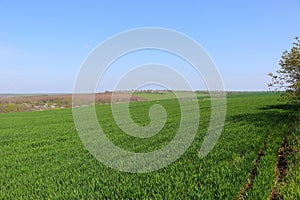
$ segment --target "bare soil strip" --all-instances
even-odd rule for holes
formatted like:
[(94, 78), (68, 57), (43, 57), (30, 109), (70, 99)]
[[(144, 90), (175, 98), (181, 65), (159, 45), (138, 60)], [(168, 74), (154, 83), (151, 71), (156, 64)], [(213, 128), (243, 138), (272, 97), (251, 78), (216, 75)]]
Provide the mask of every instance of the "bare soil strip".
[(245, 196), (245, 192), (251, 188), (255, 179), (256, 175), (257, 175), (257, 171), (258, 165), (261, 159), (264, 154), (265, 148), (266, 150), (267, 139), (266, 139), (256, 158), (252, 169), (249, 175), (248, 174), (247, 182), (242, 186), (238, 195), (236, 199), (238, 200), (242, 200), (246, 199)]
[(270, 200), (279, 200), (284, 198), (279, 194), (277, 187), (285, 183), (285, 179), (287, 172), (288, 168), (288, 164), (286, 158), (287, 153), (291, 150), (289, 149), (288, 144), (288, 138), (289, 137), (285, 136), (282, 142), (278, 152), (277, 160), (275, 168), (275, 176), (274, 180), (275, 184), (274, 188), (273, 188), (270, 196)]

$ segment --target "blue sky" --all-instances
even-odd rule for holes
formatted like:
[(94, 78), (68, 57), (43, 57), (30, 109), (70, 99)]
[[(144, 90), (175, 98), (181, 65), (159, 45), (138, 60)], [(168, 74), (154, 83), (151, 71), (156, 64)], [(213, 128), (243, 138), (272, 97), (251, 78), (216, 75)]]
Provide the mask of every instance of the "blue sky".
[[(223, 79), (226, 90), (268, 90), (267, 84), (270, 80), (267, 74), (274, 71), (279, 67), (278, 62), (283, 51), (290, 48), (294, 37), (300, 34), (300, 0), (226, 1), (203, 0), (185, 1), (166, 0), (140, 1), (136, 0), (120, 1), (29, 1), (0, 0), (0, 93), (43, 93), (72, 92), (74, 81), (82, 63), (96, 46), (109, 37), (125, 30), (144, 27), (159, 27), (172, 29), (184, 33), (198, 42), (208, 53), (218, 68)], [(108, 85), (103, 84), (102, 88), (111, 89)]]

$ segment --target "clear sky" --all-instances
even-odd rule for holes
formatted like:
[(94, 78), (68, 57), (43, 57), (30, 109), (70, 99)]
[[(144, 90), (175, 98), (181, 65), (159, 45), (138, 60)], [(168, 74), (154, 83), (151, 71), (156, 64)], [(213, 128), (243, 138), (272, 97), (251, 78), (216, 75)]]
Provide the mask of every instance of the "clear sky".
[[(208, 53), (218, 68), (223, 79), (226, 90), (268, 90), (267, 84), (270, 80), (267, 74), (274, 71), (279, 67), (278, 62), (283, 51), (290, 48), (295, 36), (300, 36), (300, 0), (294, 0), (220, 1), (208, 0), (204, 1), (200, 0), (177, 1), (173, 0), (157, 0), (147, 1), (135, 0), (67, 1), (30, 1), (0, 0), (0, 93), (45, 93), (72, 92), (74, 81), (82, 63), (92, 49), (107, 38), (118, 33), (129, 29), (145, 27), (159, 27), (173, 29), (189, 36), (198, 42)], [(108, 85), (103, 88), (110, 89)]]

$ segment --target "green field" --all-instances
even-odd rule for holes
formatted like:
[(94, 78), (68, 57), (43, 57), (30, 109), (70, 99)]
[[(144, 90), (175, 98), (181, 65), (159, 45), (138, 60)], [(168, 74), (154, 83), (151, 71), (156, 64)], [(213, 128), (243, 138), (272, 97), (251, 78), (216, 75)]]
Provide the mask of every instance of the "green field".
[[(198, 152), (206, 132), (210, 117), (210, 101), (206, 98), (199, 98), (200, 114), (200, 125), (195, 140), (187, 151), (175, 162), (166, 168), (150, 173), (137, 174), (120, 172), (110, 168), (98, 161), (85, 149), (77, 133), (72, 116), (72, 109), (50, 110), (49, 111), (0, 114), (0, 199), (127, 199), (131, 198), (138, 199), (235, 199), (240, 195), (248, 199), (268, 199), (274, 186), (276, 160), (278, 151), (285, 136), (290, 135), (295, 138), (294, 132), (291, 128), (294, 120), (295, 110), (277, 101), (279, 95), (275, 93), (243, 93), (228, 95), (226, 120), (223, 132), (213, 150), (203, 159), (198, 158)], [(165, 107), (168, 117), (164, 127), (156, 136), (146, 139), (138, 139), (124, 134), (114, 122), (109, 104), (96, 106), (100, 124), (110, 140), (120, 147), (135, 152), (147, 152), (162, 148), (171, 140), (179, 126), (180, 114), (179, 105), (177, 99), (170, 99), (154, 97), (148, 98), (149, 94), (141, 95), (142, 97), (160, 101), (134, 102), (130, 104), (132, 118), (140, 125), (147, 125), (149, 121), (148, 111), (151, 105), (159, 103)], [(300, 197), (299, 180), (293, 179), (288, 187), (282, 189), (282, 193), (288, 198), (292, 192), (296, 198)], [(251, 187), (242, 190), (252, 170), (256, 166), (257, 172), (251, 183)], [(291, 178), (299, 176), (299, 171), (291, 172)], [(255, 162), (260, 151), (264, 152), (258, 162)], [(297, 169), (300, 164), (294, 163)]]
[[(160, 91), (158, 92), (153, 92), (155, 93), (147, 92), (133, 92), (134, 96), (141, 97), (150, 100), (160, 100), (171, 99), (175, 99), (176, 97), (176, 96), (173, 92), (167, 91)], [(196, 94), (199, 100), (200, 99), (209, 98), (209, 96), (208, 92), (201, 91), (197, 91)], [(183, 91), (182, 93), (184, 93)]]

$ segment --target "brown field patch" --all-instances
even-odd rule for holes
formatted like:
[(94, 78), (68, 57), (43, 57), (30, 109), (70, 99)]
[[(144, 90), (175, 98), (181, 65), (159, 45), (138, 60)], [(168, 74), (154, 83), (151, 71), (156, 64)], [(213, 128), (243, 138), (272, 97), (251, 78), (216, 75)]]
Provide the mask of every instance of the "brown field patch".
[[(67, 108), (72, 107), (72, 94), (62, 94), (60, 95), (43, 95), (29, 96), (7, 97), (0, 97), (0, 113), (17, 112), (32, 111), (45, 110), (56, 109)], [(135, 96), (125, 92), (114, 93), (113, 103), (123, 102), (128, 100), (133, 101), (144, 101), (148, 99), (140, 97)], [(112, 96), (112, 92), (107, 92), (103, 93), (95, 93), (95, 103), (102, 103), (104, 104), (111, 103)], [(85, 99), (91, 95), (84, 94), (79, 94), (79, 98)]]

